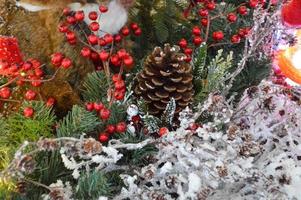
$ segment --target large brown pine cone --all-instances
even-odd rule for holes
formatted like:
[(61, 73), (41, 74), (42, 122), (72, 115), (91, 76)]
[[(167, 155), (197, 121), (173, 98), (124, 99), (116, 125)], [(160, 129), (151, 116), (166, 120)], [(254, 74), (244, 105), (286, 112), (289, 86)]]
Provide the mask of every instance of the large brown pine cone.
[(179, 52), (180, 48), (177, 46), (172, 47), (167, 43), (164, 48), (156, 47), (153, 51), (147, 58), (144, 65), (144, 69), (137, 75), (136, 80), (134, 86), (134, 92), (137, 97), (142, 97), (147, 104), (149, 113), (157, 116), (162, 114), (166, 108), (166, 106), (171, 99), (174, 98), (176, 102), (176, 113), (178, 113), (187, 106), (191, 103), (194, 93), (192, 79), (193, 81), (192, 67), (189, 63), (185, 62), (185, 55)]

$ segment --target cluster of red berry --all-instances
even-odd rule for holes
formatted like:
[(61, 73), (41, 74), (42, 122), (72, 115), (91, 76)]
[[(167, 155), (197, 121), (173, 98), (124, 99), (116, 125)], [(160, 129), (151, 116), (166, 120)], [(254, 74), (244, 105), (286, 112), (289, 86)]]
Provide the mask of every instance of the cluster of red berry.
[[(100, 133), (99, 136), (99, 141), (102, 142), (107, 142), (109, 139), (110, 135), (114, 134), (115, 133), (124, 133), (126, 130), (127, 126), (125, 122), (119, 122), (118, 124), (114, 125), (111, 124), (107, 125), (105, 131)], [(95, 111), (100, 114), (99, 115), (101, 120), (105, 121), (109, 120), (109, 119), (111, 115), (111, 111), (107, 108), (105, 107), (103, 103), (99, 102), (100, 103), (94, 102), (89, 102), (87, 103), (86, 104), (86, 110), (91, 111), (89, 112)]]
[(53, 54), (52, 53), (51, 59), (51, 63), (56, 67), (62, 67), (66, 69), (70, 68), (72, 65), (72, 60), (69, 58), (65, 57), (62, 53), (58, 52)]
[(123, 100), (126, 92), (126, 87), (125, 83), (120, 74), (114, 74), (112, 78), (115, 88), (114, 93), (114, 98), (117, 100)]

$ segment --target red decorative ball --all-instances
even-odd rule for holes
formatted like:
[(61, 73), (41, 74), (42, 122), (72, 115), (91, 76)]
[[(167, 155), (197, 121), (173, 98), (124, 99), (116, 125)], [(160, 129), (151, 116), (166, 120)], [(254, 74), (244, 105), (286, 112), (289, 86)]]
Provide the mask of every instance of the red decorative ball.
[(108, 134), (104, 132), (105, 133), (100, 133), (99, 137), (99, 141), (102, 143), (104, 143), (108, 141), (109, 139), (109, 135)]
[(81, 10), (82, 11), (77, 11), (74, 16), (77, 21), (83, 21), (85, 17), (85, 15), (83, 11)]
[(109, 134), (113, 134), (114, 133), (116, 128), (115, 127), (114, 125), (107, 125), (106, 130)]
[(7, 99), (11, 96), (11, 92), (10, 88), (6, 87), (4, 87), (0, 89), (0, 97), (4, 99)]
[(208, 11), (207, 9), (203, 8), (201, 9), (199, 9), (198, 14), (202, 17), (207, 17), (209, 12)]
[(221, 31), (216, 31), (214, 32), (213, 33), (213, 38), (215, 41), (219, 41), (223, 40), (224, 36), (223, 32)]
[(127, 124), (124, 122), (119, 122), (116, 126), (116, 132), (119, 133), (124, 133), (125, 132), (127, 128)]
[(109, 53), (104, 50), (102, 50), (99, 54), (100, 59), (104, 62), (105, 61), (107, 61), (109, 57)]
[(99, 6), (99, 11), (103, 13), (107, 12), (108, 10), (108, 8), (106, 6), (102, 5)]
[(240, 43), (241, 38), (240, 37), (238, 34), (236, 34), (231, 37), (231, 42), (235, 44)]
[(97, 12), (93, 11), (91, 12), (90, 12), (88, 16), (90, 18), (88, 19), (95, 20), (99, 17), (98, 16)]
[(159, 136), (161, 137), (169, 132), (168, 128), (164, 127), (163, 127), (159, 129)]
[(108, 120), (110, 117), (111, 113), (109, 109), (105, 108), (103, 108), (100, 112), (100, 116), (102, 120)]
[(201, 37), (197, 36), (198, 37), (194, 37), (193, 42), (195, 46), (199, 46), (203, 41), (203, 39)]
[(91, 52), (90, 48), (86, 47), (83, 47), (81, 51), (81, 55), (84, 57), (89, 58), (91, 54)]
[(26, 107), (23, 111), (23, 115), (27, 118), (31, 118), (32, 117), (34, 113), (34, 109), (30, 107)]
[(94, 103), (89, 102), (85, 104), (86, 110), (91, 112), (92, 111), (94, 110)]
[(248, 13), (247, 7), (245, 6), (240, 6), (238, 9), (238, 13), (242, 15), (247, 15)]
[(34, 100), (36, 97), (37, 93), (36, 92), (32, 90), (28, 90), (25, 94), (25, 99), (28, 100)]
[(100, 27), (98, 22), (91, 22), (89, 26), (90, 30), (93, 31), (98, 31)]
[(229, 13), (227, 17), (228, 21), (231, 22), (235, 22), (237, 20), (237, 16), (233, 13)]
[(71, 67), (72, 63), (71, 59), (67, 58), (64, 58), (62, 61), (62, 62), (61, 66), (66, 69), (70, 67)]
[(181, 39), (179, 42), (179, 46), (184, 49), (185, 47), (186, 49), (188, 44), (187, 41), (185, 39)]
[(98, 43), (98, 37), (94, 34), (92, 34), (88, 36), (88, 40), (90, 44), (95, 45)]
[(46, 106), (48, 107), (52, 107), (55, 103), (56, 102), (55, 98), (51, 97), (49, 97), (46, 102)]
[(195, 36), (200, 36), (201, 34), (201, 30), (198, 26), (194, 26), (196, 27), (193, 27), (192, 32)]

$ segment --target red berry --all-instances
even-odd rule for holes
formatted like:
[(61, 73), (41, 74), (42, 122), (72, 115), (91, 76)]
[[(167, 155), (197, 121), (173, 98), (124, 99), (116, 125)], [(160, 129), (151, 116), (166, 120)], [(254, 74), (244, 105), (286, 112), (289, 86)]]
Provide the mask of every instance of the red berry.
[(70, 14), (71, 13), (71, 9), (68, 7), (67, 7), (63, 9), (63, 14), (66, 16)]
[(91, 57), (90, 55), (91, 60), (93, 60), (95, 62), (100, 60), (99, 55), (99, 54), (93, 51), (92, 53), (91, 51)]
[(233, 35), (231, 38), (231, 42), (235, 44), (240, 43), (240, 39), (241, 39), (239, 35), (237, 34)]
[(159, 136), (161, 137), (169, 132), (168, 128), (164, 127), (163, 127), (159, 129)]
[(135, 29), (136, 31), (139, 27), (137, 23), (131, 23), (130, 28), (131, 26), (131, 29), (135, 31)]
[(97, 12), (93, 11), (89, 13), (89, 19), (94, 20), (95, 20), (99, 17), (98, 16)]
[(33, 71), (35, 71), (35, 75), (38, 77), (42, 77), (44, 75), (44, 71), (42, 69), (38, 68), (37, 68)]
[(134, 31), (134, 33), (136, 36), (140, 36), (142, 33), (142, 31), (139, 27), (138, 29)]
[(117, 81), (122, 80), (122, 77), (118, 74), (114, 74), (112, 77), (113, 82), (116, 83)]
[(227, 17), (228, 21), (231, 22), (235, 22), (237, 20), (237, 16), (233, 13), (229, 13)]
[(26, 107), (25, 109), (24, 107), (23, 114), (26, 118), (31, 118), (32, 117), (34, 113), (34, 109), (30, 107)]
[(239, 28), (238, 35), (243, 38), (247, 35), (245, 35), (245, 30), (241, 28), (240, 30)]
[(123, 100), (125, 96), (125, 92), (124, 92), (120, 90), (116, 90), (114, 93), (114, 98), (117, 100)]
[(72, 16), (68, 16), (67, 19), (67, 23), (71, 24), (75, 24), (76, 22), (76, 21), (75, 17)]
[(101, 5), (99, 7), (99, 11), (103, 13), (107, 12), (108, 10), (109, 9), (105, 6)]
[(26, 101), (27, 100), (34, 100), (36, 97), (37, 93), (36, 92), (32, 90), (28, 90), (25, 94)]
[(127, 53), (125, 49), (120, 49), (117, 53), (117, 54), (119, 57), (119, 58), (123, 59), (126, 55)]
[(224, 36), (223, 32), (221, 31), (216, 31), (214, 32), (213, 33), (213, 39), (217, 41), (219, 41), (223, 40)]
[(37, 87), (41, 86), (42, 84), (41, 80), (36, 77), (34, 78), (33, 79), (31, 83), (32, 86)]
[(33, 64), (29, 61), (25, 61), (27, 62), (24, 62), (22, 66), (23, 70), (27, 71), (30, 70), (33, 66)]
[(240, 6), (238, 9), (238, 13), (242, 15), (247, 15), (248, 13), (247, 7), (245, 6)]
[(126, 131), (127, 127), (127, 126), (125, 122), (121, 122), (117, 124), (116, 127), (116, 132), (119, 133), (124, 133)]
[(208, 10), (214, 10), (216, 6), (214, 2), (208, 2), (206, 6)]
[(114, 55), (112, 56), (111, 56), (110, 60), (113, 65), (118, 67), (119, 66), (121, 65), (121, 62), (118, 55)]
[(61, 66), (66, 69), (70, 67), (71, 67), (72, 63), (71, 59), (67, 58), (64, 58), (62, 61), (62, 62)]
[(201, 24), (206, 27), (208, 24), (208, 19), (204, 18), (201, 19)]
[(198, 11), (198, 12), (201, 17), (205, 17), (208, 16), (208, 10), (203, 8)]
[(115, 131), (115, 126), (113, 125), (107, 125), (106, 130), (109, 134), (113, 134)]
[(91, 112), (92, 111), (94, 110), (94, 103), (91, 103), (89, 102), (85, 104), (86, 110)]
[(201, 37), (197, 36), (198, 37), (194, 37), (193, 42), (195, 46), (199, 46), (203, 41), (203, 39)]
[(10, 88), (6, 87), (4, 87), (0, 89), (0, 97), (4, 99), (7, 99), (11, 96), (11, 92)]
[(198, 26), (194, 26), (196, 27), (193, 27), (192, 32), (195, 36), (200, 36), (201, 34), (201, 30)]
[(109, 137), (107, 133), (100, 133), (99, 137), (99, 141), (103, 143), (107, 142), (109, 139)]
[(106, 46), (107, 45), (106, 41), (102, 38), (99, 38), (98, 43), (100, 46)]
[(193, 58), (189, 55), (186, 55), (185, 60), (184, 58), (185, 62), (190, 63), (192, 59)]
[(55, 98), (51, 97), (50, 96), (47, 100), (46, 105), (48, 107), (52, 107), (55, 103), (56, 102)]
[(91, 23), (90, 23), (89, 27), (91, 31), (98, 31), (100, 27), (98, 22), (93, 22)]
[(112, 43), (114, 39), (112, 35), (111, 34), (107, 34), (102, 38), (105, 40), (106, 44), (111, 44)]
[(62, 53), (58, 52), (53, 54), (52, 53), (51, 59), (51, 63), (56, 66), (60, 66), (62, 61), (64, 57)]
[(124, 36), (128, 36), (130, 32), (129, 28), (125, 26), (125, 27), (122, 28), (121, 32)]
[(258, 0), (250, 0), (249, 3), (249, 5), (251, 8), (255, 8), (258, 4), (259, 3)]
[(119, 90), (124, 88), (125, 86), (125, 82), (123, 80), (119, 80), (114, 83), (116, 89)]
[(193, 51), (191, 48), (186, 48), (184, 51), (185, 54), (188, 55), (192, 55)]
[(76, 15), (74, 16), (77, 21), (83, 21), (85, 17), (85, 15), (83, 11), (81, 10), (82, 11), (78, 11), (74, 14)]
[(199, 128), (199, 125), (195, 123), (190, 123), (189, 126), (189, 130), (195, 131), (196, 130)]
[(70, 41), (76, 39), (76, 36), (74, 32), (70, 31), (66, 33), (66, 37), (68, 41)]
[(81, 49), (81, 54), (82, 56), (87, 58), (90, 57), (91, 53), (91, 52), (90, 48), (86, 47), (83, 47), (82, 51)]
[(181, 39), (179, 42), (179, 46), (184, 49), (185, 47), (186, 49), (188, 44), (187, 41), (185, 39)]
[(117, 43), (121, 42), (122, 38), (123, 37), (119, 34), (116, 34), (114, 38), (114, 41)]
[(92, 34), (88, 36), (88, 40), (90, 44), (95, 45), (98, 43), (98, 37), (96, 35)]
[(103, 108), (100, 112), (100, 116), (102, 120), (108, 120), (110, 117), (111, 113), (109, 109), (105, 108)]
[(97, 111), (101, 111), (104, 107), (104, 106), (101, 102), (99, 103), (93, 103), (93, 108)]
[(99, 54), (100, 59), (104, 62), (105, 61), (107, 61), (109, 57), (109, 53), (104, 50), (102, 50)]
[(132, 57), (133, 56), (126, 56), (123, 61), (124, 65), (129, 68), (130, 67), (132, 67), (134, 63), (134, 61)]
[(68, 32), (68, 30), (69, 30), (67, 25), (63, 23), (59, 25), (58, 28), (59, 32), (64, 33)]

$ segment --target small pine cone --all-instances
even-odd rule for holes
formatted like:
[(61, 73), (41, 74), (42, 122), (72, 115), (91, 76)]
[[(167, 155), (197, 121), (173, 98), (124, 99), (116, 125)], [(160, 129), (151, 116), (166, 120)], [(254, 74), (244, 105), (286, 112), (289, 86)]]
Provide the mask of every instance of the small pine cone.
[(102, 152), (102, 147), (101, 143), (100, 143), (94, 139), (92, 138), (88, 138), (90, 139), (85, 140), (83, 144), (83, 149), (85, 153), (95, 155), (93, 154), (98, 154)]
[(26, 173), (32, 173), (34, 171), (35, 167), (35, 162), (32, 157), (33, 156), (25, 155), (24, 155), (17, 164), (17, 166), (18, 170), (19, 170)]
[(217, 168), (219, 176), (222, 177), (224, 177), (228, 175), (228, 171), (226, 167), (224, 166), (218, 166)]
[(201, 191), (198, 195), (197, 200), (206, 200), (208, 197), (210, 193), (211, 192), (209, 188), (206, 188), (202, 190)]
[(245, 143), (244, 145), (240, 147), (240, 155), (242, 155), (247, 157), (252, 156), (254, 156), (261, 152), (261, 148), (260, 145), (256, 144), (258, 143), (254, 143), (248, 142), (250, 143)]
[(165, 199), (164, 194), (158, 193), (160, 192), (153, 191), (150, 196), (151, 198), (151, 200), (166, 200), (166, 197)]
[(26, 192), (26, 186), (27, 186), (26, 182), (21, 180), (22, 181), (18, 181), (16, 185), (16, 191), (20, 194), (24, 195)]
[(171, 98), (174, 98), (176, 102), (176, 113), (178, 113), (188, 106), (191, 102), (194, 94), (193, 83), (192, 66), (185, 61), (185, 55), (179, 52), (180, 48), (177, 46), (172, 47), (167, 43), (163, 49), (157, 47), (153, 50), (152, 54), (148, 56), (145, 62), (143, 71), (137, 75), (134, 85), (134, 92), (137, 97), (142, 97), (148, 106), (148, 112), (153, 115), (160, 116), (164, 111)]
[(58, 148), (58, 144), (56, 140), (52, 139), (42, 139), (38, 141), (37, 144), (38, 148), (41, 150), (49, 151), (53, 151), (57, 149)]
[(233, 124), (231, 124), (228, 129), (227, 133), (228, 139), (232, 141), (233, 140), (236, 138), (238, 130), (239, 130), (239, 127), (237, 125)]

